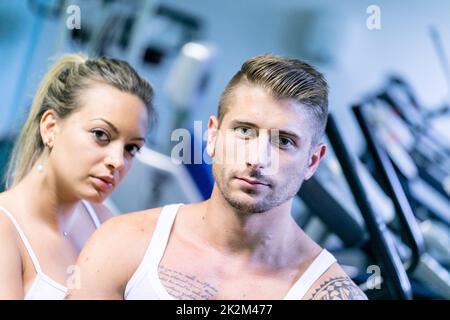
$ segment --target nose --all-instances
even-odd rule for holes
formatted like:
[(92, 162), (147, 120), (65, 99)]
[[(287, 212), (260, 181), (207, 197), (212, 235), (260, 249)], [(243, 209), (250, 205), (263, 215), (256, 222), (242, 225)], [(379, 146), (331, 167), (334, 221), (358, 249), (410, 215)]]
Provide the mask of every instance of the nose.
[(114, 148), (111, 148), (110, 152), (107, 155), (104, 160), (106, 166), (112, 171), (120, 171), (125, 165), (125, 160), (124, 156), (123, 147), (120, 148), (118, 147)]
[(271, 162), (271, 157), (272, 147), (270, 141), (270, 136), (267, 130), (260, 130), (257, 138), (249, 141), (248, 156), (247, 161), (247, 165), (256, 168), (261, 169), (269, 167)]

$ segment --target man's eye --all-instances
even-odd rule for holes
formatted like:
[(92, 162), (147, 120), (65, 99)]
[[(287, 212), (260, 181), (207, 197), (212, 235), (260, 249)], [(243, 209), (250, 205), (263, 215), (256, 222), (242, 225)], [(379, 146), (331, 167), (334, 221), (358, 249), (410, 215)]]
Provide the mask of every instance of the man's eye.
[(278, 137), (277, 141), (276, 139), (276, 144), (281, 147), (284, 148), (289, 148), (294, 145), (294, 143), (290, 138), (282, 137)]
[(106, 142), (110, 141), (110, 137), (109, 136), (105, 131), (97, 129), (95, 129), (91, 131), (95, 138), (97, 140), (101, 142)]
[(256, 130), (252, 128), (244, 127), (238, 127), (234, 130), (240, 135), (246, 137), (256, 137)]
[(139, 154), (140, 148), (140, 147), (136, 145), (129, 145), (127, 147), (126, 145), (126, 150), (133, 158), (138, 152)]

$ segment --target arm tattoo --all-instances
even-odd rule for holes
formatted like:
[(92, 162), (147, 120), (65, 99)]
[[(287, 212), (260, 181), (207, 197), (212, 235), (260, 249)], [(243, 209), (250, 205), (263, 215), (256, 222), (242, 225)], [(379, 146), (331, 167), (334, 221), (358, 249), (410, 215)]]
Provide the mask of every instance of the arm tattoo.
[(214, 298), (218, 291), (216, 288), (207, 282), (201, 281), (194, 276), (161, 266), (158, 267), (159, 278), (169, 294), (175, 298), (181, 300), (208, 300)]
[(339, 276), (341, 277), (331, 278), (322, 283), (318, 289), (314, 292), (310, 300), (367, 300), (366, 296), (358, 286), (356, 286), (352, 280), (346, 276)]

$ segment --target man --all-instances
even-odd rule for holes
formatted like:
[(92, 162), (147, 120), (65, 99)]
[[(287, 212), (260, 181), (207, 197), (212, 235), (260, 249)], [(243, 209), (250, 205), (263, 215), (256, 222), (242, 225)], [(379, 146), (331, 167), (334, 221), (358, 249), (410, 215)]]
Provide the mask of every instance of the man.
[(263, 55), (249, 59), (227, 85), (219, 102), (218, 117), (211, 116), (209, 121), (207, 151), (213, 160), (214, 187), (210, 198), (204, 202), (186, 205), (173, 205), (117, 217), (106, 223), (91, 239), (78, 259), (80, 284), (70, 292), (69, 298), (88, 299), (335, 299), (367, 299), (361, 290), (351, 281), (329, 253), (313, 241), (300, 229), (291, 216), (292, 201), (303, 182), (313, 176), (327, 148), (321, 141), (327, 119), (328, 91), (327, 84), (322, 75), (309, 65), (301, 61), (272, 55)]

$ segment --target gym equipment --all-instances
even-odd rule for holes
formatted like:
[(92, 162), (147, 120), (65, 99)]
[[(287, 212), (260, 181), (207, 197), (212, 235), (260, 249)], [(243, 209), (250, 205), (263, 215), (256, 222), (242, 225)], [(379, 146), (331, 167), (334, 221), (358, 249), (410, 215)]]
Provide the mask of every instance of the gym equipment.
[[(198, 131), (194, 121), (194, 126), (187, 124), (188, 116), (193, 114), (195, 109), (198, 108), (205, 95), (216, 57), (217, 51), (213, 45), (199, 42), (188, 42), (183, 47), (175, 60), (166, 80), (164, 90), (173, 108), (173, 126), (170, 128), (173, 135), (174, 130), (189, 130), (191, 151), (188, 156), (188, 161), (183, 163), (198, 187), (204, 199), (210, 196), (213, 187), (212, 168), (203, 158), (205, 146), (203, 139), (204, 133), (201, 125)], [(188, 154), (183, 154), (183, 158)]]
[(14, 145), (14, 141), (13, 138), (10, 138), (6, 137), (2, 139), (0, 139), (0, 192), (3, 192), (6, 188), (5, 184), (7, 165)]
[[(450, 198), (446, 181), (450, 178), (449, 157), (444, 154), (445, 147), (443, 143), (444, 139), (422, 124), (413, 125), (412, 120), (408, 120), (401, 115), (406, 115), (411, 118), (415, 111), (414, 103), (416, 99), (403, 80), (401, 86), (396, 79), (393, 84), (392, 79), (388, 83), (387, 88), (380, 93), (370, 97), (359, 104), (366, 107), (367, 119), (375, 132), (378, 140), (386, 151), (394, 165), (406, 194), (415, 214), (420, 216), (424, 219), (430, 217), (438, 220), (450, 226)], [(371, 167), (370, 159), (363, 155), (363, 160)], [(415, 117), (415, 122), (420, 123), (420, 117)], [(406, 96), (410, 97), (407, 99), (399, 98)], [(412, 110), (409, 114), (406, 110)]]
[(373, 253), (380, 267), (384, 282), (391, 297), (395, 299), (412, 299), (412, 294), (411, 285), (394, 242), (393, 238), (387, 229), (387, 227), (380, 214), (376, 213), (373, 208), (368, 199), (367, 193), (359, 178), (355, 163), (352, 155), (348, 150), (345, 145), (333, 116), (334, 115), (330, 115), (327, 125), (326, 132), (338, 159), (342, 167), (342, 170), (365, 222), (370, 239), (370, 245), (373, 249)]
[[(387, 152), (377, 142), (376, 136), (371, 132), (369, 122), (364, 112), (364, 107), (356, 104), (352, 109), (365, 138), (369, 152), (373, 157), (375, 164), (375, 171), (382, 179), (383, 184), (394, 203), (396, 210), (399, 215), (401, 227), (399, 232), (401, 237), (411, 250), (411, 260), (406, 264), (408, 273), (413, 277), (420, 281), (442, 297), (450, 298), (450, 273), (431, 255), (436, 253), (450, 258), (450, 250), (434, 244), (437, 240), (435, 236), (430, 234), (429, 230), (433, 229), (441, 232), (441, 241), (446, 241), (449, 246), (450, 230), (445, 226), (436, 224), (431, 220), (426, 220), (419, 226), (405, 194), (397, 174)], [(431, 254), (425, 252), (424, 237), (428, 246), (427, 247)], [(398, 241), (397, 246), (403, 246), (402, 242)]]
[[(330, 232), (338, 236), (342, 243), (333, 240), (331, 250), (339, 262), (352, 278), (365, 292), (371, 298), (413, 298), (425, 299), (450, 297), (450, 282), (447, 270), (435, 257), (437, 255), (446, 256), (444, 248), (432, 244), (447, 239), (442, 235), (449, 234), (445, 225), (438, 230), (434, 221), (416, 221), (402, 188), (392, 164), (384, 163), (389, 158), (379, 145), (372, 148), (372, 157), (378, 155), (379, 166), (384, 170), (375, 172), (378, 182), (374, 179), (357, 158), (345, 153), (345, 148), (340, 147), (343, 143), (342, 139), (336, 138), (336, 133), (327, 127), (327, 132), (334, 150), (336, 147), (339, 161), (344, 164), (341, 171), (334, 160), (325, 161), (311, 180), (304, 183), (299, 194), (312, 213), (308, 214), (319, 217), (320, 222), (313, 218), (302, 218), (302, 226), (308, 234), (317, 233), (315, 240), (330, 249)], [(378, 263), (385, 274), (375, 279), (375, 284), (389, 283), (389, 290), (375, 290), (368, 284), (371, 277), (367, 277), (367, 267)], [(364, 208), (361, 202), (368, 204), (372, 207), (372, 214), (362, 214), (353, 203), (350, 191), (355, 194), (355, 198), (361, 198), (358, 208)], [(384, 176), (384, 189), (387, 182), (391, 184), (391, 189), (387, 196), (379, 184), (380, 176)], [(391, 268), (386, 268), (380, 261), (380, 253), (375, 252), (385, 250), (389, 250), (384, 256)], [(407, 273), (411, 286), (410, 290), (406, 290), (408, 286), (398, 281)], [(344, 173), (349, 183), (346, 187), (341, 177)], [(373, 234), (378, 235), (377, 243), (373, 243)], [(351, 184), (360, 178), (360, 186)], [(366, 223), (372, 226), (372, 234)], [(441, 232), (429, 232), (433, 229)], [(331, 120), (331, 125), (336, 124)]]

